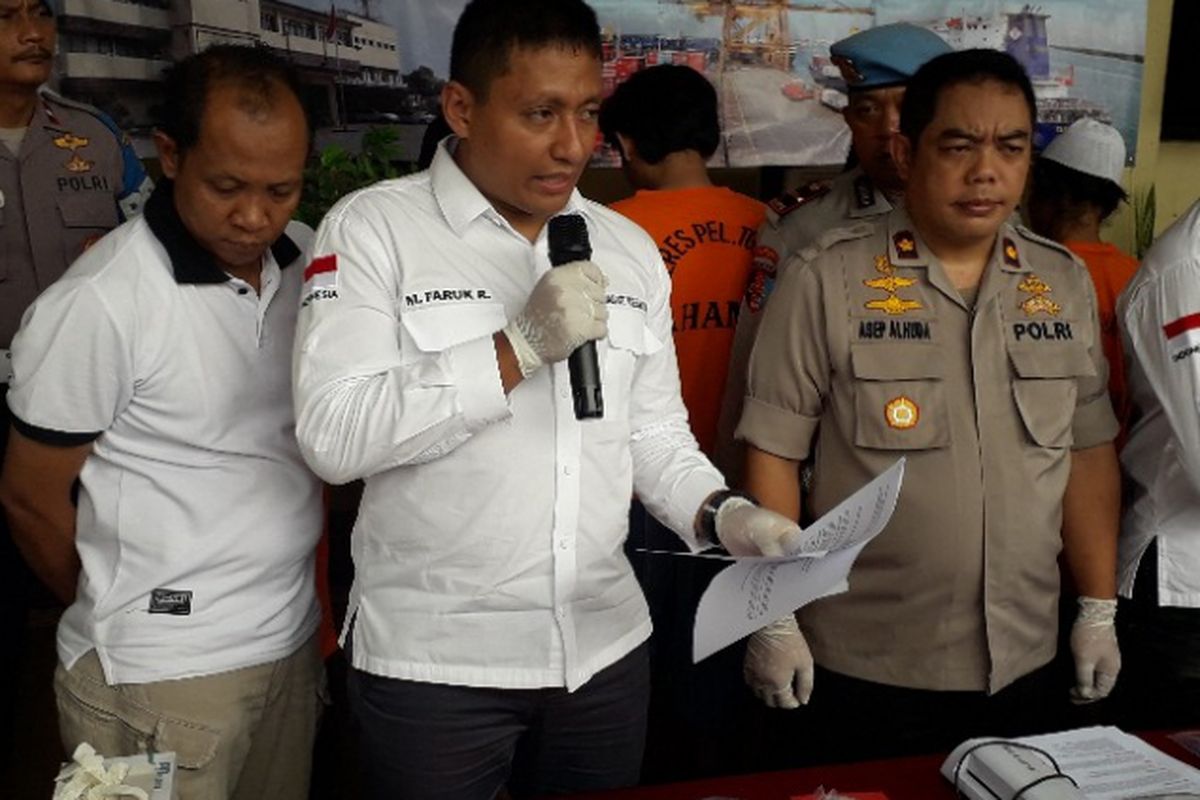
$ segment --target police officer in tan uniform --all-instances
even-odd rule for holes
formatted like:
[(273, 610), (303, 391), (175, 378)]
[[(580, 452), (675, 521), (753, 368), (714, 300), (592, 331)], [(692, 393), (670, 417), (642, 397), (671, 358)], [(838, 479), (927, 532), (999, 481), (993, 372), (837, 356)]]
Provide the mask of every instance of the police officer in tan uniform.
[(857, 165), (827, 183), (813, 183), (788, 191), (769, 201), (766, 220), (759, 229), (750, 279), (739, 312), (718, 436), (718, 464), (729, 474), (741, 469), (739, 448), (729, 448), (745, 391), (745, 370), (766, 301), (791, 256), (815, 244), (823, 233), (858, 222), (872, 221), (891, 211), (903, 188), (890, 153), (890, 141), (898, 129), (900, 106), (908, 79), (930, 58), (951, 51), (949, 45), (928, 29), (902, 22), (868, 29), (834, 43), (829, 51), (842, 73), (849, 99), (843, 114), (852, 136), (852, 149)]
[[(127, 139), (96, 109), (63, 98), (42, 88), (52, 70), (56, 36), (54, 11), (46, 0), (0, 0), (0, 393), (6, 393), (11, 375), (9, 345), (27, 306), (63, 273), (84, 248), (138, 210), (152, 186)], [(0, 514), (0, 633), (17, 653), (24, 630), (25, 607), (32, 580), (16, 552)], [(8, 405), (0, 402), (0, 453), (7, 442), (9, 424)], [(9, 719), (10, 689), (0, 689), (0, 718)], [(16, 686), (6, 675), (0, 675), (0, 687)], [(18, 669), (18, 659), (4, 659), (6, 668)]]
[(763, 321), (750, 366), (748, 395), (738, 434), (748, 442), (747, 486), (767, 506), (793, 518), (801, 514), (797, 462), (816, 459), (807, 515), (823, 514), (902, 455), (908, 459), (904, 484), (892, 522), (863, 552), (851, 572), (849, 592), (815, 602), (780, 623), (750, 643), (745, 670), (752, 688), (770, 705), (794, 706), (811, 694), (817, 723), (834, 756), (941, 750), (972, 734), (1010, 735), (1036, 728), (1054, 690), (1049, 664), (1055, 655), (1060, 549), (1083, 597), (1070, 641), (1078, 679), (1073, 694), (1081, 702), (1108, 694), (1121, 664), (1114, 631), (1118, 470), (1111, 442), (1118, 428), (1108, 400), (1093, 284), (1067, 250), (1007, 222), (1022, 192), (1030, 161), (1034, 97), (1021, 65), (997, 51), (974, 50), (940, 56), (921, 69), (909, 84), (895, 154), (907, 186), (905, 204), (879, 222), (831, 232), (811, 255), (788, 270)]
[[(4, 255), (0, 275), (0, 347), (7, 348), (25, 309), (40, 292), (59, 277), (83, 249), (129, 216), (138, 213), (151, 185), (127, 138), (100, 111), (40, 88), (50, 76), (56, 35), (52, 7), (43, 0), (0, 0), (0, 250)], [(7, 383), (7, 349), (0, 381)]]

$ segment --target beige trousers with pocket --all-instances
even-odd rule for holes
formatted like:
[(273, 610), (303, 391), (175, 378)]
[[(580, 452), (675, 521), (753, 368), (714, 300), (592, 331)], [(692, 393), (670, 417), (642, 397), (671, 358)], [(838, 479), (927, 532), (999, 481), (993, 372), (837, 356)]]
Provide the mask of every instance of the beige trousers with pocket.
[(89, 651), (67, 671), (60, 662), (54, 675), (61, 736), (68, 755), (84, 741), (105, 757), (152, 751), (175, 751), (177, 758), (176, 788), (178, 800), (308, 800), (313, 742), (326, 695), (323, 665), (315, 635), (290, 656), (264, 664), (206, 676), (141, 684), (107, 684), (96, 651)]

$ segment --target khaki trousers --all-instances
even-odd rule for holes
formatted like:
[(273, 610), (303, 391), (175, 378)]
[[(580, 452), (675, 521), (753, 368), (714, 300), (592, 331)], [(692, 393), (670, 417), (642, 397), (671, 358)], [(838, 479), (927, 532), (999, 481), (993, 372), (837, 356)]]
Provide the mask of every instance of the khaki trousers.
[(180, 800), (304, 800), (308, 797), (313, 741), (326, 694), (323, 668), (315, 635), (292, 655), (273, 662), (206, 676), (141, 684), (107, 685), (95, 650), (87, 652), (69, 671), (59, 664), (54, 679), (61, 735), (68, 754), (85, 741), (105, 757), (151, 751), (177, 753), (176, 788)]

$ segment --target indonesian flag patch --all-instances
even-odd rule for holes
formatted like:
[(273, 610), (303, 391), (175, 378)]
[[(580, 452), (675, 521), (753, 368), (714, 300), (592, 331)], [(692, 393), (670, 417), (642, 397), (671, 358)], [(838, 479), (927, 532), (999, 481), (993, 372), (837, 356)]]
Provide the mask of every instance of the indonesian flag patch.
[(304, 287), (301, 308), (315, 301), (336, 299), (338, 297), (337, 280), (338, 275), (337, 258), (336, 254), (331, 254), (315, 258), (304, 271)]
[(1163, 329), (1172, 362), (1177, 363), (1188, 361), (1200, 354), (1200, 313), (1193, 313), (1181, 317), (1164, 325)]

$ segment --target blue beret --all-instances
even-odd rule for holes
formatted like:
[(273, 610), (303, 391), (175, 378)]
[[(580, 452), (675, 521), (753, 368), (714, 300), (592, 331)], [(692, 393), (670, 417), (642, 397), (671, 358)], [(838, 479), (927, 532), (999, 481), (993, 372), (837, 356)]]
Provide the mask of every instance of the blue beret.
[(850, 89), (872, 89), (905, 84), (923, 64), (935, 57), (952, 51), (950, 45), (929, 29), (903, 22), (870, 28), (836, 42), (830, 47), (831, 59), (837, 66)]

